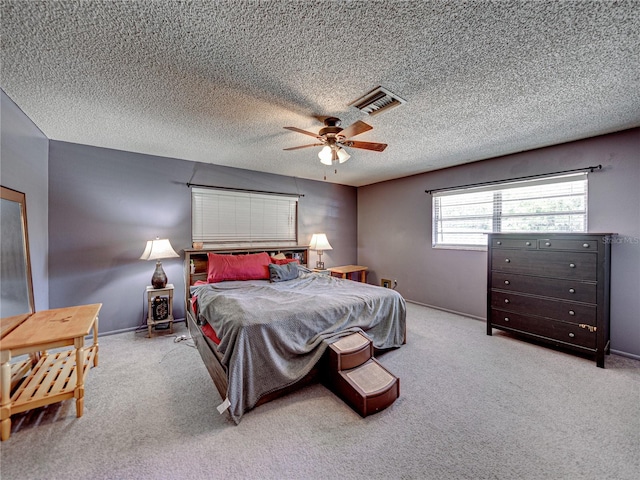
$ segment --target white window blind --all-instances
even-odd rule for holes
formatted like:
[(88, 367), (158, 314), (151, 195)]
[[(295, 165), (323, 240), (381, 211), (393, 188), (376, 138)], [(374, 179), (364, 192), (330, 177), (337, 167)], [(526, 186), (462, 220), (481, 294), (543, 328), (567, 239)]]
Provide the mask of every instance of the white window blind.
[(265, 245), (274, 246), (297, 245), (297, 211), (298, 197), (274, 194), (246, 192), (208, 188), (200, 188), (192, 187), (192, 241), (227, 246), (258, 246)]
[(432, 203), (433, 247), (479, 247), (486, 246), (487, 240), (486, 234), (494, 232), (587, 232), (587, 173), (574, 174), (473, 188), (434, 193)]

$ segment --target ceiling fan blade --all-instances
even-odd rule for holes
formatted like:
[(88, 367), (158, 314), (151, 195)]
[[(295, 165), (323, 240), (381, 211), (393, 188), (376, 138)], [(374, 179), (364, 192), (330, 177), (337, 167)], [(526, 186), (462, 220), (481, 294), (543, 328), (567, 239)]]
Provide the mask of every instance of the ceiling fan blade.
[(359, 120), (342, 130), (338, 135), (343, 136), (346, 138), (350, 138), (352, 137), (373, 129), (373, 127), (369, 125), (362, 121)]
[(322, 146), (325, 144), (321, 143), (314, 143), (316, 144), (310, 144), (301, 146), (286, 148), (282, 149), (284, 150), (295, 150), (310, 147)]
[(317, 134), (300, 129), (296, 127), (283, 127), (283, 128), (296, 132), (308, 135), (320, 139), (321, 137)]
[(349, 147), (369, 150), (381, 152), (384, 151), (388, 144), (372, 142), (352, 141), (344, 141), (346, 142), (341, 142), (344, 146)]

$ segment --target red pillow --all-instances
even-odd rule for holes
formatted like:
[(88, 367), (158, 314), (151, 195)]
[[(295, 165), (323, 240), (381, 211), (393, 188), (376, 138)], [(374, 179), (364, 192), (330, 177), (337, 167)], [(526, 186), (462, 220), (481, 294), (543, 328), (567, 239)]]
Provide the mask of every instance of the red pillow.
[(212, 253), (208, 253), (207, 283), (214, 283), (224, 281), (237, 280), (270, 279), (268, 266), (271, 262), (269, 255), (265, 252), (256, 254), (238, 255), (224, 255)]
[(295, 262), (295, 263), (299, 263), (300, 262), (296, 259), (290, 258), (281, 259), (277, 259), (272, 257), (271, 258), (272, 263), (279, 265), (282, 265)]

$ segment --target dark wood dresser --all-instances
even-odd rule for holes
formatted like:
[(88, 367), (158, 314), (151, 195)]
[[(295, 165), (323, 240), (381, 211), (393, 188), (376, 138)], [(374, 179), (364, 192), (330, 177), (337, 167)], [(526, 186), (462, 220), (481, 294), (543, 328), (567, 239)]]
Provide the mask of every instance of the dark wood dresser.
[(604, 368), (605, 353), (609, 354), (609, 319), (610, 247), (612, 234), (568, 234), (490, 234), (488, 241), (488, 270), (487, 335), (492, 335), (493, 328), (516, 333), (557, 346), (579, 351), (594, 356), (598, 367)]

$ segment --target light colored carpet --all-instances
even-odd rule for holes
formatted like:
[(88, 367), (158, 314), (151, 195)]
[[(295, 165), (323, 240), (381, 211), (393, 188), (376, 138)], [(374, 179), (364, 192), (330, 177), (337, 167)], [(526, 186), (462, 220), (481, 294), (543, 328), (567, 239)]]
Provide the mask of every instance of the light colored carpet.
[[(1, 479), (198, 479), (209, 478), (232, 479), (397, 479), (635, 479), (640, 471), (640, 361), (613, 355), (606, 358), (606, 369), (598, 369), (593, 361), (519, 340), (502, 333), (486, 336), (484, 322), (416, 305), (408, 304), (408, 344), (378, 358), (400, 381), (401, 397), (388, 409), (363, 419), (323, 386), (316, 384), (248, 412), (238, 427), (214, 409), (221, 401), (196, 350), (168, 335), (147, 339), (143, 331), (100, 338), (100, 365), (87, 376), (84, 417), (76, 419), (74, 400), (13, 416), (12, 437), (1, 444)], [(186, 334), (185, 325), (178, 325), (176, 334)]]

